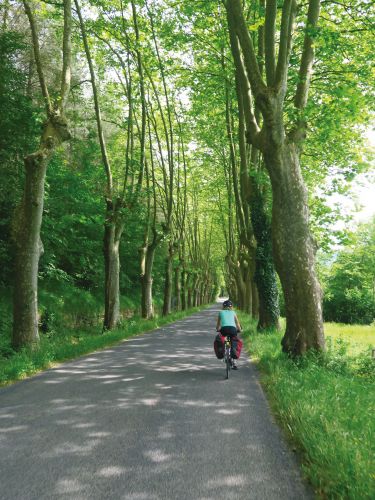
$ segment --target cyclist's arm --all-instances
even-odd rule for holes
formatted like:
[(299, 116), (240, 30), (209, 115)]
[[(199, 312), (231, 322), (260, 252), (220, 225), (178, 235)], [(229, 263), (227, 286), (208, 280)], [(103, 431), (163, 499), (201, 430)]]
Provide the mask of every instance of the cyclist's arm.
[(216, 331), (220, 331), (221, 326), (220, 315), (218, 315), (216, 329)]
[(242, 329), (242, 328), (239, 322), (237, 315), (235, 313), (235, 321), (237, 329), (237, 330), (241, 331)]

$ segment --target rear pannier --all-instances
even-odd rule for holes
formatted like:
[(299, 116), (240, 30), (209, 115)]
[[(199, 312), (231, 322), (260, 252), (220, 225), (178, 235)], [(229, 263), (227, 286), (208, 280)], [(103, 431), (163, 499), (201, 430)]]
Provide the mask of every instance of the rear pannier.
[(224, 355), (224, 337), (220, 334), (219, 334), (215, 337), (214, 344), (214, 350), (217, 358), (219, 359), (223, 359)]
[(234, 359), (239, 359), (241, 352), (243, 344), (242, 340), (237, 337), (233, 337), (232, 340), (232, 352), (231, 354)]

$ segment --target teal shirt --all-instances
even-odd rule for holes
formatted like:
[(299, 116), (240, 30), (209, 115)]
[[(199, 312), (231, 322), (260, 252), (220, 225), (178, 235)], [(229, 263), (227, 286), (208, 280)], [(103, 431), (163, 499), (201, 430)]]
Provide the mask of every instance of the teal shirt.
[(235, 314), (233, 310), (223, 310), (219, 312), (221, 327), (231, 326), (236, 327), (235, 318)]

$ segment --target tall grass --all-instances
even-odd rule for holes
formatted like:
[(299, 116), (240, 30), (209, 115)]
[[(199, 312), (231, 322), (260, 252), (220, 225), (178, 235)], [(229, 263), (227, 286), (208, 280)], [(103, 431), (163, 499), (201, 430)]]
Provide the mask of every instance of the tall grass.
[(289, 438), (301, 453), (304, 473), (321, 498), (358, 500), (375, 498), (375, 364), (368, 351), (355, 356), (349, 355), (347, 342), (339, 340), (331, 342), (325, 355), (311, 354), (295, 362), (281, 352), (280, 342), (282, 334), (278, 332), (256, 333), (254, 323), (242, 316), (241, 320), (245, 327), (245, 342), (252, 357), (257, 361), (261, 374), (261, 380), (269, 397), (272, 408)]
[(369, 325), (353, 325), (337, 323), (324, 323), (326, 337), (335, 340), (339, 339), (348, 343), (348, 349), (350, 354), (359, 354), (364, 350), (369, 348), (375, 348), (375, 324)]

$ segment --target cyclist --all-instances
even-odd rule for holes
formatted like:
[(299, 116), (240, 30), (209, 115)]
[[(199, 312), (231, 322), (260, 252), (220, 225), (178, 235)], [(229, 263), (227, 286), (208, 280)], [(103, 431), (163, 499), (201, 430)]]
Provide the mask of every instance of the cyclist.
[[(221, 335), (230, 337), (232, 344), (233, 338), (237, 337), (237, 332), (240, 332), (242, 329), (237, 316), (233, 309), (233, 303), (229, 300), (225, 300), (223, 303), (223, 310), (219, 312), (217, 320), (216, 331), (220, 332)], [(238, 369), (237, 364), (235, 359), (233, 359), (233, 369)], [(232, 357), (233, 355), (233, 347), (232, 349)]]

